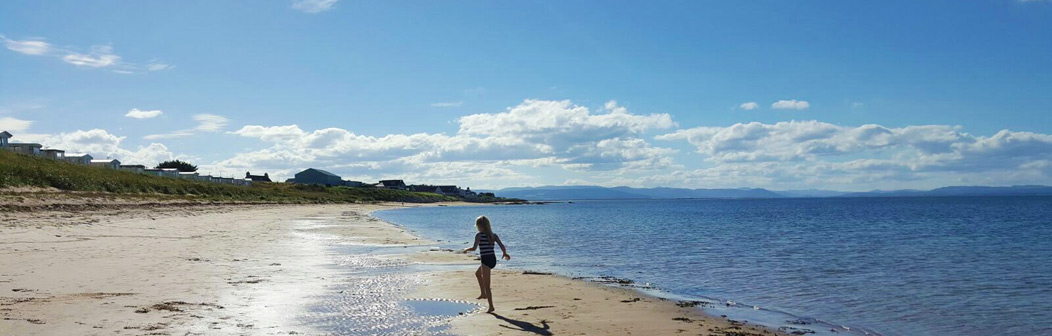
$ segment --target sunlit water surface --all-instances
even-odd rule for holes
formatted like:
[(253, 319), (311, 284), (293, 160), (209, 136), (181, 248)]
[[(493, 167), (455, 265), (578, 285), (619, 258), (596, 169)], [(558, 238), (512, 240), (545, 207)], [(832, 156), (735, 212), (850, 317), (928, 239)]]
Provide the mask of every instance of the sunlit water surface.
[(1052, 335), (1052, 197), (964, 197), (956, 198), (857, 198), (845, 199), (581, 201), (543, 205), (415, 208), (376, 212), (377, 217), (404, 226), (429, 238), (443, 240), (448, 247), (466, 246), (474, 235), (473, 219), (479, 215), (487, 215), (515, 258), (497, 267), (518, 267), (576, 276), (612, 276), (650, 285), (672, 297), (730, 300), (739, 306), (759, 308), (757, 318), (776, 312), (788, 314), (764, 317), (769, 320), (802, 318), (884, 335)]

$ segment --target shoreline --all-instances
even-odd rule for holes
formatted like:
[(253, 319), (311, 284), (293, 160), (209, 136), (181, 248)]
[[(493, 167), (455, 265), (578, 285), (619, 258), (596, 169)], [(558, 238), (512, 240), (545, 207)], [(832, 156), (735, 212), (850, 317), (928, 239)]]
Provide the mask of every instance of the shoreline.
[[(654, 335), (692, 334), (705, 335), (792, 335), (794, 331), (802, 333), (810, 329), (803, 326), (787, 330), (755, 324), (745, 320), (735, 320), (703, 311), (700, 307), (714, 302), (672, 300), (637, 287), (621, 284), (622, 279), (609, 278), (592, 280), (524, 269), (501, 267), (493, 270), (496, 315), (481, 313), (455, 319), (451, 323), (452, 330), (459, 335), (512, 335), (524, 332), (543, 335), (560, 334), (631, 334)], [(453, 250), (425, 251), (426, 257), (410, 257), (411, 261), (422, 264), (465, 263), (472, 267), (469, 271), (428, 272), (429, 280), (413, 291), (413, 297), (428, 296), (451, 300), (473, 300), (479, 291), (472, 272), (479, 262), (476, 254), (458, 254)], [(557, 327), (565, 321), (574, 324), (566, 330)], [(370, 217), (376, 211), (390, 210), (409, 207), (374, 209), (369, 212)], [(412, 231), (401, 224), (385, 222), (398, 228)], [(507, 290), (507, 297), (501, 294), (501, 287)], [(580, 319), (577, 314), (582, 312), (586, 319)], [(458, 204), (471, 207), (477, 204)], [(476, 300), (484, 306), (485, 300)]]
[[(191, 205), (161, 209), (109, 208), (97, 211), (64, 211), (4, 212), (0, 234), (0, 334), (146, 334), (169, 335), (228, 333), (269, 334), (326, 334), (281, 311), (307, 311), (319, 293), (328, 293), (347, 276), (332, 266), (334, 258), (363, 256), (333, 253), (334, 246), (425, 247), (436, 243), (369, 215), (374, 210), (400, 208), (398, 203), (379, 204), (297, 205)], [(634, 334), (783, 335), (787, 333), (718, 317), (633, 290), (553, 275), (535, 275), (499, 268), (494, 273), (497, 315), (474, 313), (450, 319), (449, 331), (458, 334)], [(412, 298), (473, 302), (478, 290), (473, 275), (474, 257), (439, 249), (387, 255), (401, 263), (427, 266), (403, 286), (384, 285), (379, 289), (400, 292), (401, 301)]]

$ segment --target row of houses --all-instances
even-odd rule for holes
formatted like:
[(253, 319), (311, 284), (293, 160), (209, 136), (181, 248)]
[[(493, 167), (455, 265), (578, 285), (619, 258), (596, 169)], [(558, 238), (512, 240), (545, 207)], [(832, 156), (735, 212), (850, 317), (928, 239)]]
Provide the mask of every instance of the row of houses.
[(0, 134), (0, 148), (22, 154), (37, 156), (60, 161), (64, 161), (75, 164), (127, 171), (135, 173), (207, 182), (246, 186), (256, 181), (270, 182), (269, 175), (265, 174), (261, 176), (246, 173), (246, 178), (242, 179), (207, 175), (201, 175), (195, 172), (182, 172), (174, 168), (148, 168), (143, 165), (125, 165), (115, 159), (95, 159), (90, 154), (74, 153), (67, 153), (63, 150), (57, 149), (46, 149), (39, 143), (19, 143), (9, 142), (13, 135), (4, 130)]
[(13, 135), (5, 130), (0, 133), (0, 148), (22, 154), (35, 156), (39, 156), (55, 160), (64, 161), (76, 164), (97, 166), (101, 167), (117, 169), (120, 165), (119, 160), (107, 159), (94, 159), (91, 155), (79, 153), (67, 153), (63, 150), (57, 149), (43, 148), (43, 145), (38, 143), (19, 143), (9, 142)]
[(474, 197), (478, 195), (469, 188), (463, 189), (454, 185), (408, 185), (402, 180), (381, 180), (376, 183), (367, 183), (359, 181), (345, 180), (340, 176), (324, 170), (313, 168), (309, 168), (296, 174), (294, 178), (286, 180), (286, 183), (309, 184), (332, 186), (363, 187), (372, 187), (386, 189), (414, 191), (415, 192), (427, 192), (450, 196), (465, 197)]

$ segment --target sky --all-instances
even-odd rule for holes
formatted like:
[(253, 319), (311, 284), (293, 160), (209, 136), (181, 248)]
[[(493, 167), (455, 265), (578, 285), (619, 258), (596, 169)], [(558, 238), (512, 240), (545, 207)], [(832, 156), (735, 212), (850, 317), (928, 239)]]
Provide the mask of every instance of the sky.
[(197, 163), (202, 173), (229, 176), (266, 173), (283, 180), (306, 168), (322, 168), (352, 180), (405, 179), (408, 183), (453, 184), (481, 189), (551, 185), (590, 185), (648, 187), (872, 190), (877, 189), (927, 189), (952, 185), (1052, 184), (1052, 0), (921, 1), (361, 1), (339, 0), (241, 1), (12, 1), (0, 2), (0, 129), (15, 134), (14, 140), (150, 166), (171, 158)]

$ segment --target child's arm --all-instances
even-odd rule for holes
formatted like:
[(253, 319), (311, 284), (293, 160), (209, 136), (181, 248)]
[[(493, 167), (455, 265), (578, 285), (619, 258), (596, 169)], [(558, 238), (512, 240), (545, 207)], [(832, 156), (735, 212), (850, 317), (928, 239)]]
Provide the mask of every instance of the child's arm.
[(474, 244), (471, 248), (467, 248), (461, 251), (461, 253), (465, 253), (473, 251), (477, 248), (480, 242), (480, 235), (478, 234), (476, 234), (474, 242)]
[(505, 246), (500, 239), (496, 234), (494, 234), (494, 238), (495, 242), (499, 245), (501, 249), (503, 254), (502, 258), (506, 260), (510, 260), (511, 256), (507, 253), (507, 250)]

